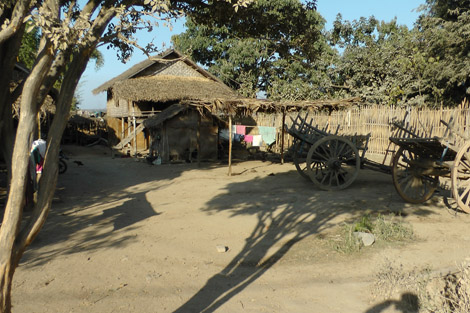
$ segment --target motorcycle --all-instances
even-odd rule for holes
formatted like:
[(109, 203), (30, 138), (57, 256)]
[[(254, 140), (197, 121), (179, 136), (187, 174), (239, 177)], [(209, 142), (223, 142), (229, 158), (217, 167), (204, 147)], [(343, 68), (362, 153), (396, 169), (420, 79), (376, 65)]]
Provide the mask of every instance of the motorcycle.
[(66, 172), (67, 168), (67, 164), (65, 160), (68, 160), (68, 157), (64, 154), (62, 150), (59, 153), (59, 174), (62, 174)]

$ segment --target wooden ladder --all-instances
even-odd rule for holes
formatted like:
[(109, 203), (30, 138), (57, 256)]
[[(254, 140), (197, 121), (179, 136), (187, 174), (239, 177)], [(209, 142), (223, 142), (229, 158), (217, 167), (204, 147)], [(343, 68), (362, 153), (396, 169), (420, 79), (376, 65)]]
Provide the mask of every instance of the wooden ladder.
[(144, 123), (141, 123), (140, 125), (136, 127), (135, 132), (135, 134), (133, 130), (128, 136), (121, 140), (118, 144), (113, 147), (113, 149), (119, 150), (124, 148), (125, 145), (129, 143), (134, 139), (134, 135), (135, 135), (136, 135), (143, 131), (144, 127), (145, 129)]

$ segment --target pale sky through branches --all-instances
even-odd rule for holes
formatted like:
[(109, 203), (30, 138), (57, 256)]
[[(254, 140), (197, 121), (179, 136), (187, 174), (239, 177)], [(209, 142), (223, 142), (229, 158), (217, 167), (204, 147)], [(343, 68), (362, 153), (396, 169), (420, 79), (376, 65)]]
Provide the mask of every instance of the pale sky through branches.
[[(396, 17), (398, 24), (405, 24), (411, 29), (419, 15), (416, 9), (426, 1), (424, 0), (317, 0), (317, 9), (326, 21), (326, 29), (331, 29), (333, 23), (338, 13), (342, 13), (342, 20), (351, 20), (358, 19), (363, 16), (366, 17), (374, 16), (380, 20), (389, 21)], [(96, 96), (92, 94), (92, 90), (107, 81), (120, 74), (134, 65), (144, 60), (146, 57), (137, 48), (131, 59), (125, 64), (121, 63), (117, 58), (116, 51), (102, 46), (100, 49), (104, 57), (104, 66), (96, 72), (94, 62), (90, 62), (80, 82), (78, 93), (81, 100), (79, 107), (82, 109), (97, 109), (104, 110), (106, 107), (106, 93), (102, 93)], [(139, 33), (138, 37), (142, 42), (142, 46), (153, 39), (155, 44), (161, 49), (171, 48), (171, 36), (180, 33), (184, 31), (184, 20), (179, 20), (173, 24), (173, 29), (172, 31), (167, 27), (162, 26), (150, 34), (145, 32)]]

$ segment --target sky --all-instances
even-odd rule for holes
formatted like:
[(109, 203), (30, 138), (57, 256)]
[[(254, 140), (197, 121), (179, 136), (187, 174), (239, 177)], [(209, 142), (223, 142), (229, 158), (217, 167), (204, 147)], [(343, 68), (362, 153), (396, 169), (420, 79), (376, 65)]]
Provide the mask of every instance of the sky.
[[(317, 10), (323, 17), (326, 21), (326, 30), (331, 29), (332, 25), (335, 20), (338, 13), (341, 13), (343, 20), (356, 20), (362, 17), (368, 17), (373, 16), (380, 20), (389, 21), (396, 18), (398, 24), (404, 24), (411, 28), (419, 15), (416, 9), (421, 5), (425, 3), (426, 0), (317, 0)], [(104, 57), (104, 66), (97, 70), (93, 61), (90, 62), (80, 81), (77, 92), (81, 102), (78, 108), (90, 110), (104, 110), (106, 107), (106, 93), (104, 92), (97, 95), (92, 95), (92, 90), (111, 79), (117, 76), (139, 62), (145, 60), (146, 56), (137, 49), (135, 51), (133, 55), (125, 64), (118, 60), (115, 50), (100, 47), (99, 49)], [(159, 49), (165, 50), (171, 47), (171, 36), (185, 31), (184, 24), (184, 20), (179, 20), (174, 22), (171, 29), (163, 25), (150, 34), (145, 32), (139, 33), (138, 38), (145, 43), (152, 40)]]

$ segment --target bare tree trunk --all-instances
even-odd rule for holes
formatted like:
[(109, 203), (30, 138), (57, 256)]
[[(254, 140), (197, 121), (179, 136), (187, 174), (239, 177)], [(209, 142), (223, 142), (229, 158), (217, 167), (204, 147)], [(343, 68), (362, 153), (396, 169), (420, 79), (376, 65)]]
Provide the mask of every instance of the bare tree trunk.
[(16, 240), (19, 233), (25, 196), (26, 183), (29, 178), (28, 173), (30, 148), (32, 139), (31, 135), (34, 131), (36, 127), (36, 116), (38, 111), (37, 100), (38, 95), (45, 76), (48, 72), (53, 60), (53, 56), (51, 52), (50, 46), (46, 44), (39, 55), (38, 60), (33, 70), (26, 81), (21, 100), (21, 109), (17, 133), (13, 150), (11, 186), (9, 193), (3, 221), (0, 231), (0, 312), (11, 312), (11, 288), (13, 275), (19, 260), (24, 250), (25, 246), (19, 246)]
[[(25, 83), (21, 96), (20, 118), (11, 156), (11, 187), (9, 191), (3, 222), (0, 228), (0, 313), (11, 313), (11, 291), (13, 275), (26, 248), (36, 237), (43, 225), (50, 210), (51, 204), (57, 181), (58, 171), (58, 157), (61, 137), (67, 123), (74, 92), (90, 58), (106, 27), (119, 10), (115, 8), (112, 1), (102, 7), (87, 35), (86, 44), (77, 47), (73, 39), (69, 39), (70, 43), (67, 49), (57, 53), (50, 44), (43, 39), (40, 46), (39, 53), (32, 71)], [(41, 104), (64, 67), (68, 65), (56, 104), (56, 113), (49, 131), (43, 173), (39, 182), (37, 199), (31, 216), (22, 229), (21, 224), (28, 172), (30, 151), (33, 135), (37, 125), (36, 116)], [(53, 16), (59, 16), (60, 3), (56, 0), (45, 0), (43, 4)], [(98, 6), (97, 2), (91, 1), (86, 4), (81, 13), (87, 20)], [(12, 36), (7, 32), (0, 29), (0, 53), (2, 53), (5, 41)], [(0, 88), (7, 88), (9, 96), (9, 80), (2, 81), (0, 76)], [(29, 4), (29, 0), (18, 0), (15, 8), (22, 8), (22, 4)], [(2, 101), (0, 96), (0, 113), (4, 113), (8, 108)], [(3, 114), (0, 114), (0, 127), (4, 128)], [(129, 6), (135, 4), (130, 0), (125, 5)], [(69, 58), (71, 51), (75, 51), (73, 58)], [(0, 60), (4, 62), (4, 55), (0, 55)], [(0, 7), (0, 19), (3, 13)]]
[[(35, 66), (26, 83), (22, 95), (20, 119), (13, 152), (13, 159), (11, 187), (8, 197), (4, 220), (0, 232), (0, 313), (9, 313), (11, 309), (11, 290), (13, 274), (26, 248), (36, 237), (43, 225), (50, 210), (51, 204), (57, 181), (58, 167), (58, 157), (61, 137), (67, 123), (74, 92), (95, 46), (89, 46), (75, 53), (67, 69), (56, 104), (56, 113), (49, 132), (46, 153), (44, 163), (44, 170), (39, 183), (37, 201), (34, 207), (32, 216), (24, 228), (20, 231), (20, 225), (22, 214), (22, 207), (25, 196), (26, 182), (28, 171), (29, 157), (32, 135), (36, 127), (36, 117), (39, 107), (37, 100), (44, 96), (48, 86), (47, 83), (53, 72), (58, 69), (51, 68), (53, 56), (48, 54)], [(96, 31), (100, 35), (113, 16), (109, 14), (102, 21), (102, 25)], [(62, 61), (70, 58), (62, 57)]]
[(24, 25), (12, 36), (4, 42), (0, 44), (0, 58), (1, 62), (0, 67), (2, 70), (2, 75), (0, 75), (0, 119), (2, 122), (0, 126), (0, 138), (3, 138), (0, 142), (0, 152), (7, 165), (8, 181), (11, 179), (11, 162), (13, 150), (14, 138), (14, 132), (12, 114), (12, 100), (10, 94), (10, 83), (12, 80), (16, 59), (21, 43), (21, 39), (24, 32)]

